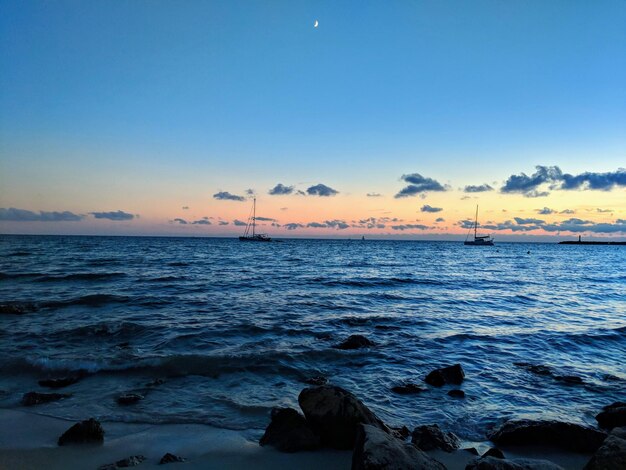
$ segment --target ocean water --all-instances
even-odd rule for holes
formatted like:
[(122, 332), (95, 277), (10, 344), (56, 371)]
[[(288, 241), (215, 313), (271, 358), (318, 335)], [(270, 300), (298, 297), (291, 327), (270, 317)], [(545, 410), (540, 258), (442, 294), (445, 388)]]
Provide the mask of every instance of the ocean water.
[[(92, 416), (107, 420), (134, 422), (201, 423), (246, 431), (252, 438), (261, 435), (273, 406), (297, 406), (297, 396), (310, 377), (321, 376), (352, 391), (390, 425), (414, 425), (436, 423), (469, 440), (480, 440), (490, 427), (510, 417), (552, 417), (591, 424), (600, 407), (626, 397), (626, 247), (502, 243), (494, 247), (468, 247), (450, 242), (288, 240), (278, 243), (242, 243), (235, 239), (183, 238), (1, 236), (0, 241), (0, 304), (17, 304), (29, 311), (21, 315), (0, 314), (0, 408), (19, 408), (22, 393), (33, 390), (46, 391), (36, 381), (84, 372), (82, 380), (59, 391), (74, 394), (70, 399), (34, 407), (30, 411), (76, 420)], [(450, 386), (406, 396), (394, 394), (389, 387), (407, 381), (423, 384), (423, 377), (433, 368), (459, 362), (466, 369), (465, 400), (447, 396)], [(332, 347), (351, 334), (363, 334), (375, 343), (374, 347), (346, 352)], [(114, 398), (132, 390), (145, 394), (145, 399), (134, 405), (119, 406)], [(516, 362), (551, 367), (552, 375), (536, 374)], [(570, 383), (555, 376), (579, 376), (582, 383)]]

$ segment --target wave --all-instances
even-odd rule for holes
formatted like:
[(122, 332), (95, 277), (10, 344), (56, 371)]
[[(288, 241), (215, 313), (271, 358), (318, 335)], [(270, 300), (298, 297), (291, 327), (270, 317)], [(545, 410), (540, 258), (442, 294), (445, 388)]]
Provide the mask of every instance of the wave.
[(6, 256), (13, 257), (22, 257), (29, 256), (33, 254), (32, 252), (24, 251), (16, 251), (11, 253), (10, 253)]
[(390, 278), (367, 278), (345, 279), (335, 279), (315, 278), (309, 279), (309, 283), (320, 284), (327, 286), (365, 287), (390, 286), (406, 284), (439, 286), (446, 285), (446, 282), (433, 279), (422, 279), (399, 277), (394, 277)]
[(78, 273), (62, 275), (50, 275), (42, 276), (36, 280), (39, 282), (47, 282), (70, 281), (91, 281), (125, 277), (127, 273), (117, 272), (105, 272), (103, 273)]
[(0, 272), (0, 279), (9, 279), (30, 278), (35, 278), (43, 276), (43, 274), (41, 273), (10, 273)]
[(115, 303), (127, 303), (131, 301), (130, 297), (126, 296), (107, 294), (90, 294), (63, 301), (52, 301), (43, 303), (42, 305), (48, 308), (61, 308), (71, 306), (90, 306), (95, 307)]
[(130, 322), (121, 322), (109, 323), (104, 322), (95, 324), (86, 325), (68, 329), (58, 330), (48, 334), (52, 337), (74, 338), (99, 337), (112, 337), (135, 336), (145, 331), (147, 328), (141, 324)]

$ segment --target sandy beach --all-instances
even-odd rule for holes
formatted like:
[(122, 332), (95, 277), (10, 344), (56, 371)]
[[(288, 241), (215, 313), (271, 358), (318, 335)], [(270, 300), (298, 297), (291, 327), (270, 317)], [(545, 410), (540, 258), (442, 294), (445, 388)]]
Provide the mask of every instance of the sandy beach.
[[(184, 469), (266, 469), (285, 468), (338, 470), (351, 468), (352, 452), (325, 449), (312, 452), (282, 453), (270, 447), (260, 447), (258, 443), (245, 438), (240, 432), (216, 428), (211, 426), (179, 424), (166, 425), (102, 423), (106, 432), (104, 445), (75, 445), (59, 447), (56, 440), (73, 422), (17, 410), (0, 410), (0, 469), (45, 469), (55, 470), (94, 469), (134, 455), (144, 455), (146, 459), (139, 468), (164, 468), (158, 464), (160, 459), (167, 452), (186, 458)], [(573, 454), (547, 448), (526, 447), (517, 449), (504, 447), (507, 458), (529, 458), (550, 460), (566, 469), (582, 469), (589, 460), (591, 454)], [(475, 457), (464, 449), (449, 453), (438, 450), (427, 454), (444, 464), (450, 470), (462, 470)], [(466, 442), (464, 447), (473, 446), (481, 453), (489, 448), (489, 442)]]

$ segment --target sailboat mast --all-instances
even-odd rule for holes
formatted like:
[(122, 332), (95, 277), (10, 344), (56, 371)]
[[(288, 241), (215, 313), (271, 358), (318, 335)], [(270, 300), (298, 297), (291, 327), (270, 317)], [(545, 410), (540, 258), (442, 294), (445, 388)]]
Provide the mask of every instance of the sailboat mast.
[(476, 209), (475, 224), (474, 228), (475, 236), (475, 240), (477, 236), (477, 225), (478, 209), (478, 204)]
[(256, 212), (256, 198), (254, 198), (253, 205), (253, 218), (252, 223), (253, 221), (252, 228), (252, 232), (253, 238), (255, 235), (255, 230)]

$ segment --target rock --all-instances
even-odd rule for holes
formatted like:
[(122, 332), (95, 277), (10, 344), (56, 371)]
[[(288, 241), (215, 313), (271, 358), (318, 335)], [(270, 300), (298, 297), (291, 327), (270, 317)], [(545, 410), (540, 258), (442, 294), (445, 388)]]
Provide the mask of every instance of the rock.
[(350, 335), (347, 339), (333, 347), (337, 349), (349, 350), (372, 346), (375, 344), (364, 336), (360, 335)]
[(444, 432), (435, 424), (433, 425), (425, 425), (415, 428), (412, 434), (412, 443), (420, 449), (424, 451), (428, 451), (436, 449), (440, 449), (447, 452), (451, 452), (459, 448), (460, 442), (456, 435), (450, 432)]
[(139, 401), (144, 399), (144, 396), (140, 394), (134, 393), (127, 393), (121, 395), (116, 398), (116, 402), (120, 405), (128, 405), (136, 403)]
[(159, 386), (165, 383), (165, 380), (160, 378), (157, 378), (152, 381), (147, 383), (146, 386), (147, 387), (154, 387)]
[(413, 383), (406, 383), (404, 384), (398, 385), (391, 388), (392, 392), (403, 395), (420, 393), (426, 390), (418, 385)]
[(582, 378), (578, 376), (570, 375), (561, 375), (556, 373), (549, 367), (544, 365), (540, 365), (523, 362), (517, 362), (513, 364), (520, 367), (521, 367), (537, 375), (548, 376), (558, 381), (570, 384), (583, 384), (584, 382)]
[(351, 449), (355, 441), (358, 424), (368, 424), (379, 428), (386, 432), (390, 432), (386, 425), (357, 398), (349, 392), (339, 387), (330, 385), (325, 385), (319, 387), (305, 388), (298, 397), (299, 404), (308, 422), (316, 433), (320, 436), (323, 445), (339, 449)]
[(425, 379), (425, 382), (431, 385), (439, 387), (448, 384), (454, 384), (456, 385), (461, 384), (464, 379), (465, 375), (461, 365), (459, 363), (454, 365), (434, 370), (427, 375)]
[(582, 378), (578, 376), (570, 375), (553, 375), (554, 379), (558, 381), (570, 384), (584, 384), (584, 382)]
[(610, 434), (611, 435), (613, 435), (622, 439), (626, 439), (626, 427), (616, 427), (618, 428), (613, 428), (613, 429)]
[(476, 448), (473, 447), (469, 448), (460, 449), (466, 452), (468, 452), (474, 455), (478, 456), (479, 454), (478, 450)]
[(56, 378), (39, 380), (38, 382), (40, 386), (51, 388), (62, 388), (73, 384), (78, 382), (82, 378), (79, 376), (70, 376), (68, 377)]
[(316, 449), (320, 447), (320, 437), (316, 435), (303, 416), (295, 410), (291, 408), (273, 408), (271, 414), (271, 421), (259, 442), (261, 446), (270, 445), (283, 452), (296, 452)]
[(505, 423), (499, 428), (488, 436), (493, 442), (499, 445), (529, 445), (552, 446), (576, 452), (594, 452), (599, 448), (607, 434), (603, 432), (577, 424), (557, 421), (513, 420)]
[(119, 468), (124, 468), (133, 467), (138, 465), (142, 463), (147, 458), (142, 455), (134, 455), (136, 456), (131, 456), (125, 459), (123, 459), (111, 464), (101, 465), (103, 466), (98, 467), (98, 470), (115, 470)]
[(465, 468), (465, 470), (563, 470), (563, 468), (547, 460), (525, 459), (516, 459), (508, 460), (491, 457), (485, 457), (487, 458), (473, 459)]
[(400, 427), (394, 427), (390, 428), (392, 435), (397, 438), (403, 440), (405, 440), (412, 434), (407, 426), (402, 426)]
[(448, 391), (448, 393), (447, 394), (452, 397), (461, 398), (465, 398), (465, 392), (462, 390), (455, 389)]
[(21, 403), (25, 406), (30, 406), (47, 403), (60, 400), (71, 397), (71, 394), (51, 393), (28, 392), (23, 395)]
[(616, 402), (612, 404), (604, 407), (602, 412), (601, 412), (595, 417), (600, 427), (611, 429), (615, 427), (626, 426), (626, 403), (622, 402)]
[(596, 452), (588, 463), (584, 468), (584, 470), (622, 470), (626, 468), (626, 440), (611, 434), (606, 439), (600, 448)]
[(310, 385), (319, 386), (324, 385), (328, 383), (328, 379), (326, 377), (320, 376), (314, 376), (316, 377), (311, 377), (306, 379), (304, 382)]
[(359, 424), (357, 432), (357, 436), (352, 459), (352, 470), (445, 470), (446, 467), (415, 447), (394, 437), (374, 426), (363, 424)]
[(187, 460), (186, 459), (175, 455), (170, 453), (167, 453), (160, 459), (159, 464), (164, 464), (181, 462), (185, 462)]
[(483, 458), (487, 457), (491, 457), (500, 459), (504, 459), (505, 457), (503, 453), (500, 449), (496, 448), (490, 448), (489, 450), (485, 452), (482, 456)]
[(100, 423), (93, 418), (89, 419), (76, 424), (71, 427), (62, 435), (58, 438), (58, 445), (61, 446), (69, 444), (86, 443), (97, 443), (102, 444), (104, 440), (104, 431)]

